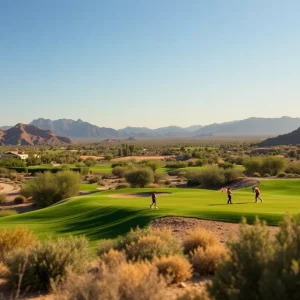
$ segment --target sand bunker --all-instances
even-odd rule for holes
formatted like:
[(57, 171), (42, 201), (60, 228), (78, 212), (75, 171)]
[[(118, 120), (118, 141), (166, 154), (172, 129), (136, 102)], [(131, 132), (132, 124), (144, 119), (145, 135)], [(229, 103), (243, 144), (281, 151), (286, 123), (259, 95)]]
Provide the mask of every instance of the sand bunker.
[[(152, 193), (150, 192), (140, 192), (142, 193), (126, 194), (116, 194), (108, 195), (108, 197), (115, 198), (138, 198), (147, 197), (151, 197)], [(156, 195), (159, 196), (164, 196), (172, 194), (173, 193), (165, 192), (156, 192)]]

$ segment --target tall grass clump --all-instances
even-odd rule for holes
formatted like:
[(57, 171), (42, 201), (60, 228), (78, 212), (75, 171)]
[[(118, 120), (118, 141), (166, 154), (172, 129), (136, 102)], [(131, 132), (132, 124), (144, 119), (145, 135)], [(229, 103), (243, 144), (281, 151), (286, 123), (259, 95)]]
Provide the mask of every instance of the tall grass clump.
[(19, 213), (15, 210), (13, 209), (3, 209), (1, 210), (0, 211), (0, 217), (5, 217), (15, 215)]

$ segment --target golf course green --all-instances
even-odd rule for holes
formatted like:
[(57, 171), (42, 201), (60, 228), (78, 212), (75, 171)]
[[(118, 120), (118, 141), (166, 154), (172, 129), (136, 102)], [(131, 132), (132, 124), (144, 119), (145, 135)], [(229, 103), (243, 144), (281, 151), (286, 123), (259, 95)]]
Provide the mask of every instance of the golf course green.
[(239, 222), (244, 215), (251, 223), (257, 215), (271, 225), (276, 225), (287, 211), (293, 214), (300, 212), (300, 179), (272, 179), (268, 180), (262, 180), (260, 185), (261, 195), (265, 202), (254, 204), (254, 195), (251, 188), (242, 189), (233, 191), (233, 205), (227, 205), (226, 193), (204, 189), (175, 188), (171, 189), (165, 188), (156, 191), (171, 194), (157, 195), (157, 201), (158, 209), (150, 209), (151, 197), (129, 196), (133, 194), (152, 191), (152, 189), (129, 189), (101, 192), (85, 196), (76, 197), (64, 202), (45, 209), (8, 217), (0, 218), (0, 228), (9, 228), (19, 226), (25, 226), (32, 230), (42, 240), (50, 235), (54, 237), (72, 234), (79, 235), (84, 233), (90, 241), (92, 247), (96, 245), (98, 240), (104, 238), (112, 238), (124, 234), (136, 226), (144, 227), (155, 218), (166, 216), (177, 216), (192, 217), (230, 222)]

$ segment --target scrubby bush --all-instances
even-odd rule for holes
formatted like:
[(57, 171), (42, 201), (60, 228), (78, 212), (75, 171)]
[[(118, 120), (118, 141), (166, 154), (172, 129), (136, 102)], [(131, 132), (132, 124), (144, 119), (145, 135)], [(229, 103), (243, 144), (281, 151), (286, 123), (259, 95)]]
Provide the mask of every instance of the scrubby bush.
[(24, 251), (29, 248), (36, 244), (37, 240), (35, 236), (26, 228), (17, 228), (13, 229), (1, 229), (0, 232), (0, 261), (3, 261), (4, 257), (10, 253), (12, 251), (19, 248), (24, 250)]
[(176, 298), (176, 300), (214, 300), (209, 296), (208, 292), (204, 289), (203, 290), (198, 288), (192, 288), (187, 291), (182, 295)]
[(222, 185), (225, 183), (225, 179), (224, 170), (220, 168), (217, 166), (210, 166), (204, 169), (199, 172), (199, 176), (200, 182), (203, 187), (217, 187)]
[(249, 158), (248, 158), (243, 161), (243, 165), (245, 168), (246, 175), (247, 174), (251, 174), (249, 175), (256, 173), (260, 173), (262, 169), (262, 167), (263, 161), (261, 157), (251, 157)]
[(92, 184), (100, 182), (102, 179), (102, 177), (97, 175), (95, 176), (94, 176), (90, 178), (89, 179), (89, 183)]
[(117, 177), (122, 178), (124, 178), (126, 173), (127, 171), (128, 173), (129, 168), (127, 167), (117, 166), (112, 169), (112, 174)]
[(167, 168), (174, 169), (185, 168), (187, 167), (187, 163), (186, 162), (178, 161), (179, 162), (175, 162), (167, 163), (165, 167)]
[(219, 245), (219, 241), (218, 237), (214, 234), (206, 230), (201, 228), (197, 228), (188, 232), (187, 236), (183, 239), (183, 244), (184, 252), (185, 254), (189, 254), (194, 251), (198, 249), (200, 247), (204, 249), (205, 249), (209, 246)]
[(26, 183), (21, 191), (21, 194), (26, 197), (32, 197), (33, 202), (42, 207), (46, 207), (58, 202), (58, 201), (74, 196), (78, 194), (80, 189), (80, 174), (76, 172), (68, 171), (65, 171), (54, 174), (47, 172)]
[(283, 172), (280, 172), (277, 176), (278, 178), (282, 178), (286, 177), (287, 173)]
[(123, 251), (119, 251), (112, 249), (110, 249), (110, 250), (102, 255), (100, 259), (100, 262), (103, 263), (111, 269), (114, 270), (118, 268), (121, 263), (125, 263), (127, 260), (125, 253)]
[(154, 183), (158, 183), (166, 178), (166, 174), (162, 173), (155, 173), (154, 176)]
[(179, 256), (170, 256), (166, 257), (164, 256), (159, 259), (155, 259), (153, 264), (157, 267), (159, 274), (163, 275), (166, 279), (167, 280), (171, 280), (172, 283), (176, 283), (184, 281), (192, 277), (192, 267), (190, 263), (183, 257)]
[(82, 237), (77, 238), (74, 237), (62, 238), (56, 240), (48, 239), (42, 245), (40, 242), (26, 252), (22, 250), (15, 251), (5, 258), (5, 264), (9, 270), (6, 279), (11, 287), (17, 286), (19, 279), (19, 270), (20, 266), (24, 266), (24, 272), (21, 284), (21, 290), (44, 291), (49, 291), (51, 288), (51, 284), (59, 285), (61, 283), (65, 281), (68, 270), (79, 274), (87, 270), (89, 256), (88, 241)]
[(0, 193), (0, 204), (2, 204), (6, 202), (7, 200), (7, 195), (2, 193)]
[(285, 165), (286, 165), (284, 158), (272, 156), (268, 156), (263, 159), (262, 168), (261, 173), (269, 174), (272, 176), (276, 176), (277, 174), (285, 169)]
[(262, 275), (263, 275), (259, 285), (261, 297), (262, 300), (272, 299), (277, 300), (286, 299), (293, 300), (300, 299), (300, 293), (299, 284), (300, 276), (299, 272), (300, 266), (300, 215), (293, 218), (288, 214), (281, 223), (280, 226), (280, 231), (276, 237), (275, 250), (275, 255), (270, 261)]
[(14, 203), (18, 205), (18, 204), (22, 204), (26, 202), (28, 200), (23, 196), (22, 195), (15, 197), (14, 202)]
[(145, 262), (136, 263), (132, 263), (121, 263), (118, 268), (111, 269), (111, 268), (104, 264), (100, 265), (98, 272), (94, 274), (88, 274), (84, 276), (69, 276), (68, 280), (61, 290), (58, 290), (57, 294), (57, 299), (62, 300), (142, 300), (156, 300), (167, 299), (166, 286), (165, 280), (157, 274), (156, 268), (150, 264)]
[(286, 167), (285, 170), (286, 173), (291, 174), (296, 174), (300, 175), (300, 163), (295, 161), (291, 162), (289, 162)]
[(179, 243), (176, 237), (173, 236), (171, 231), (167, 229), (156, 230), (144, 229), (137, 228), (137, 229), (131, 231), (126, 235), (115, 240), (104, 240), (100, 242), (98, 249), (98, 255), (100, 256), (112, 249), (121, 251), (125, 251), (127, 258), (133, 260), (142, 260), (144, 259), (151, 260), (155, 257), (159, 257), (173, 255), (182, 255), (182, 248)]
[(251, 175), (254, 177), (261, 177), (261, 174), (257, 172), (255, 172)]
[(16, 210), (12, 209), (3, 209), (1, 210), (0, 211), (0, 217), (3, 217), (10, 216), (18, 214), (18, 212)]
[(234, 165), (232, 163), (228, 162), (222, 162), (224, 163), (220, 163), (217, 165), (221, 168), (226, 169), (230, 169), (234, 168)]
[(144, 160), (142, 161), (138, 164), (145, 166), (143, 167), (148, 167), (152, 169), (153, 173), (154, 172), (161, 166), (161, 162), (157, 160)]
[(121, 183), (117, 185), (116, 188), (117, 189), (121, 189), (128, 188), (131, 186), (127, 183)]
[(225, 254), (225, 249), (219, 242), (218, 244), (212, 245), (207, 246), (205, 249), (201, 247), (198, 247), (195, 251), (190, 254), (190, 262), (192, 263), (194, 270), (200, 274), (201, 275), (211, 275), (215, 273), (217, 267), (220, 263), (222, 259)]
[(147, 185), (151, 183), (153, 183), (154, 179), (153, 171), (151, 169), (147, 168), (143, 168), (131, 171), (130, 171), (125, 174), (126, 181), (133, 187), (138, 187), (143, 188)]
[(229, 252), (228, 259), (223, 261), (218, 267), (210, 289), (210, 293), (217, 300), (230, 299), (228, 300), (238, 299), (262, 299), (260, 291), (260, 284), (267, 265), (273, 260), (274, 254), (274, 248), (270, 239), (268, 230), (264, 222), (257, 220), (256, 221), (254, 226), (247, 225), (244, 219), (240, 227), (238, 236), (238, 240), (228, 242), (227, 246)]
[(236, 169), (228, 169), (224, 170), (225, 183), (227, 183), (225, 184), (231, 183), (237, 180), (241, 177), (243, 176), (243, 174), (240, 170)]

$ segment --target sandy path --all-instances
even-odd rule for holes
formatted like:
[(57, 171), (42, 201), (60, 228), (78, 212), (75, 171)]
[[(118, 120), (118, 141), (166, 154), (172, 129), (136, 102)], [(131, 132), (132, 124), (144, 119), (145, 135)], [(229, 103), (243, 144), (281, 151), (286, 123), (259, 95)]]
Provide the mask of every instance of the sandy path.
[(9, 184), (4, 183), (0, 183), (0, 188), (1, 186), (0, 191), (1, 193), (5, 193), (6, 194), (11, 192), (15, 190), (15, 187)]

